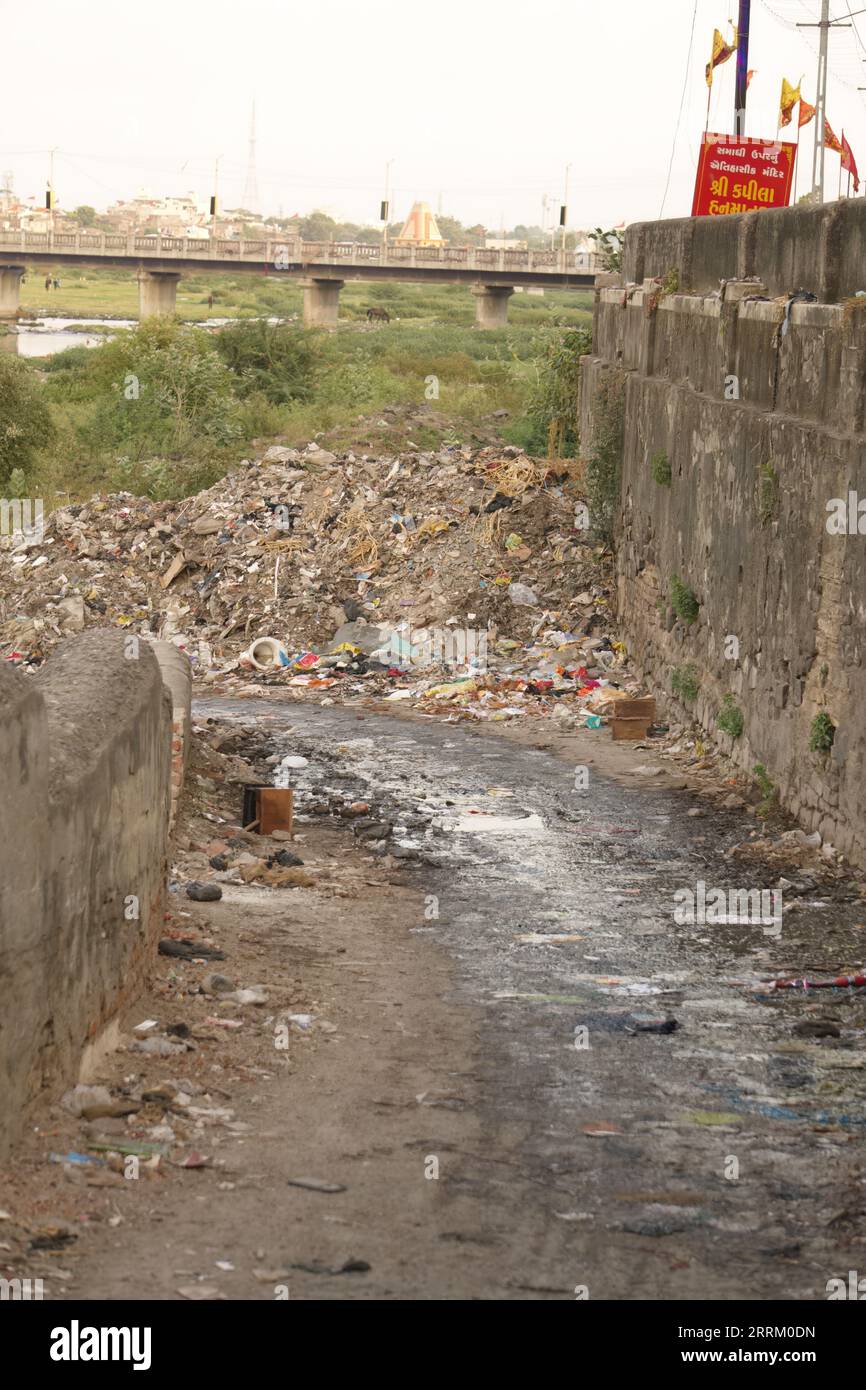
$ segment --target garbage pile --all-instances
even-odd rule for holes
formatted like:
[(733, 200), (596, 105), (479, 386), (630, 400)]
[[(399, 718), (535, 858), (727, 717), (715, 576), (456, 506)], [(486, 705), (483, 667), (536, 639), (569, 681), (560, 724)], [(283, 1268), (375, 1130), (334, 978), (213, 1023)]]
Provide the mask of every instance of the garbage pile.
[(311, 443), (303, 451), (274, 445), (258, 461), (246, 460), (211, 489), (181, 501), (157, 502), (120, 493), (57, 509), (39, 526), (0, 541), (0, 655), (26, 669), (38, 668), (55, 642), (90, 625), (112, 626), (172, 641), (188, 654), (198, 680), (227, 690), (243, 682), (325, 692), (330, 700), (371, 696), (418, 700), (429, 712), (458, 717), (508, 718), (533, 710), (572, 710), (583, 722), (600, 723), (615, 697), (637, 690), (623, 681), (624, 652), (611, 630), (609, 557), (590, 541), (587, 506), (567, 465), (532, 459), (514, 447), (452, 447), (385, 457), (331, 453)]

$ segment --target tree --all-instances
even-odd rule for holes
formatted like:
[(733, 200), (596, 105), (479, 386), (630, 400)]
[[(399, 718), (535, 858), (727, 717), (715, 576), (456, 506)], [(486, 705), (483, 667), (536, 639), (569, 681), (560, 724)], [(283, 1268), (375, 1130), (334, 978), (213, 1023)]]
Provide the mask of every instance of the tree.
[(589, 235), (589, 239), (595, 243), (597, 253), (601, 256), (603, 264), (606, 270), (616, 272), (621, 271), (624, 245), (624, 232), (620, 229), (614, 229), (604, 232), (601, 227), (597, 227)]
[(69, 214), (70, 219), (78, 222), (79, 226), (83, 228), (90, 228), (96, 225), (98, 220), (98, 215), (95, 209), (89, 205), (80, 205), (74, 211)]
[(301, 219), (299, 225), (299, 233), (302, 240), (325, 242), (331, 240), (336, 240), (337, 223), (330, 215), (321, 210), (314, 210), (311, 214)]

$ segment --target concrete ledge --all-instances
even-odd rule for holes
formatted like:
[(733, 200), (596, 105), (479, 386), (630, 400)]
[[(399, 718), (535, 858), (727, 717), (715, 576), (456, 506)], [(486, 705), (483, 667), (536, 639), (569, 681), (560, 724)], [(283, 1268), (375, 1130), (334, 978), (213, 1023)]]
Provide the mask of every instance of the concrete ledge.
[(816, 294), (821, 302), (837, 303), (866, 287), (866, 200), (859, 198), (814, 206), (806, 205), (720, 217), (681, 218), (653, 223), (636, 223), (627, 228), (623, 263), (625, 280), (639, 283), (648, 277), (663, 277), (676, 268), (681, 288), (700, 292), (716, 288), (721, 280), (758, 276), (771, 296), (802, 288)]
[(155, 656), (145, 643), (136, 650), (124, 634), (95, 630), (62, 642), (39, 675), (27, 677), (0, 662), (0, 747), (5, 773), (4, 797), (0, 800), (0, 836), (8, 857), (0, 881), (0, 1152), (6, 1151), (25, 1122), (27, 1107), (41, 1089), (75, 1081), (84, 1049), (140, 987), (161, 923), (169, 826), (171, 706)]
[(171, 643), (153, 639), (150, 645), (159, 666), (163, 682), (169, 693), (172, 707), (171, 770), (171, 796), (170, 829), (174, 827), (178, 802), (182, 789), (189, 752), (191, 723), (192, 677), (189, 658)]

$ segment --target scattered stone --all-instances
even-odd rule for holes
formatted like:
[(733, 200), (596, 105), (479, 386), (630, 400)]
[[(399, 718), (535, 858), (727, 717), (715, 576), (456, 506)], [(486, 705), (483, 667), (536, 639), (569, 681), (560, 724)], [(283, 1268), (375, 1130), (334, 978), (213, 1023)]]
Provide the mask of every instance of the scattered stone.
[(347, 1190), (346, 1186), (313, 1177), (299, 1177), (286, 1180), (288, 1185), (327, 1194), (336, 1194)]

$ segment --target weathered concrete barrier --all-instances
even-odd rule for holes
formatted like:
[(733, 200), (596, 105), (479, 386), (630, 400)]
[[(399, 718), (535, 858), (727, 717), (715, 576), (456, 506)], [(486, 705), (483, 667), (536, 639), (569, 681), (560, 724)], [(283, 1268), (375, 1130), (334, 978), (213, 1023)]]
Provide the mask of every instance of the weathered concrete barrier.
[(153, 639), (150, 644), (159, 666), (164, 684), (169, 693), (172, 707), (170, 829), (174, 826), (179, 798), (182, 790), (189, 751), (191, 723), (191, 670), (189, 660), (183, 652), (169, 642)]
[(114, 632), (92, 631), (63, 642), (40, 673), (27, 677), (0, 662), (0, 755), (4, 769), (4, 793), (0, 803), (0, 838), (5, 858), (0, 886), (0, 1150), (7, 1150), (24, 1123), (27, 1107), (42, 1089), (76, 1081), (83, 1052), (140, 986), (157, 937), (162, 913), (171, 802), (172, 706), (157, 660), (148, 645)]
[(852, 306), (793, 304), (785, 328), (783, 305), (741, 299), (755, 287), (732, 284), (724, 300), (675, 294), (659, 300), (658, 287), (597, 292), (593, 356), (582, 363), (581, 450), (592, 454), (603, 382), (618, 404), (623, 442), (616, 544), (619, 611), (635, 660), (654, 690), (667, 691), (671, 705), (709, 730), (744, 770), (763, 764), (785, 807), (856, 862), (866, 863), (866, 316)]
[(626, 282), (635, 283), (676, 270), (680, 290), (706, 291), (717, 288), (721, 279), (759, 278), (771, 296), (802, 288), (815, 294), (820, 302), (837, 303), (866, 287), (866, 199), (851, 199), (816, 206), (808, 205), (727, 216), (672, 219), (660, 222), (632, 224), (627, 228), (623, 268)]

